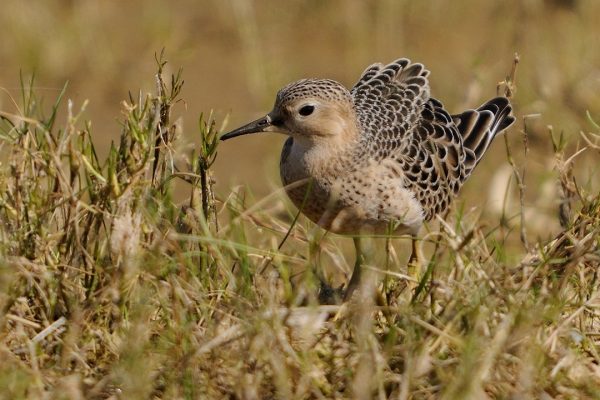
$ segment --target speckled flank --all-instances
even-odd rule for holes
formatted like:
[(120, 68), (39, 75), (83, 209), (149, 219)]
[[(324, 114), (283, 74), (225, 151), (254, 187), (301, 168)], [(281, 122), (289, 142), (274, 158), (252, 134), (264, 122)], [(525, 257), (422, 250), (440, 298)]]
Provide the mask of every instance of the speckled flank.
[[(387, 65), (375, 64), (367, 68), (351, 91), (333, 80), (307, 79), (292, 83), (279, 91), (274, 108), (269, 114), (272, 124), (269, 130), (282, 132), (290, 136), (283, 147), (280, 164), (281, 177), (290, 198), (308, 218), (325, 228), (337, 233), (354, 234), (365, 231), (384, 232), (393, 224), (396, 233), (416, 234), (423, 222), (446, 210), (454, 197), (479, 161), (495, 136), (514, 122), (508, 100), (500, 97), (491, 100), (475, 110), (469, 110), (457, 115), (450, 115), (440, 102), (430, 97), (428, 78), (429, 73), (422, 64), (412, 63), (406, 59), (400, 59)], [(311, 180), (310, 184), (292, 185), (301, 180)]]

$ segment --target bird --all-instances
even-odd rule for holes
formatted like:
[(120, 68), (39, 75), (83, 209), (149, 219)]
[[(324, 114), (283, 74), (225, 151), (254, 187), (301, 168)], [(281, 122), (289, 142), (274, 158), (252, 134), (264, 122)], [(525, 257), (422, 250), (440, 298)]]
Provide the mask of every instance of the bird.
[(424, 223), (445, 212), (486, 152), (495, 137), (515, 122), (509, 98), (496, 96), (477, 108), (451, 115), (440, 101), (430, 95), (429, 72), (423, 64), (401, 58), (387, 64), (377, 63), (368, 66), (351, 89), (332, 79), (302, 79), (289, 84), (278, 91), (273, 109), (264, 116), (221, 136), (222, 141), (243, 135), (264, 132), (277, 132), (287, 135), (280, 156), (280, 177), (290, 201), (309, 219), (326, 230), (338, 234), (353, 236), (356, 250), (356, 262), (343, 299), (348, 299), (359, 285), (363, 260), (359, 237), (364, 234), (383, 234), (410, 235), (413, 244), (409, 264), (418, 260), (416, 237)]

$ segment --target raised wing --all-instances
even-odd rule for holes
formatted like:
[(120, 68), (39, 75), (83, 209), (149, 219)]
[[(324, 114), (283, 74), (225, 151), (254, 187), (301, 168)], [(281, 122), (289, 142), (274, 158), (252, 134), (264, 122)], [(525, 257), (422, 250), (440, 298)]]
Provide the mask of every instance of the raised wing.
[(425, 103), (429, 98), (429, 85), (427, 79), (429, 73), (422, 64), (412, 64), (406, 59), (399, 59), (385, 66), (381, 64), (373, 64), (367, 68), (351, 91), (365, 142), (369, 147), (370, 154), (384, 158), (393, 150), (401, 144), (399, 140), (407, 135), (414, 126)]
[(472, 151), (463, 147), (462, 138), (452, 118), (444, 109), (440, 102), (429, 97), (428, 71), (420, 64), (412, 64), (406, 59), (400, 59), (388, 65), (374, 64), (365, 71), (358, 82), (351, 91), (362, 132), (362, 149), (369, 158), (379, 160), (390, 158), (396, 159), (404, 174), (405, 178), (404, 185), (413, 192), (423, 207), (427, 220), (446, 208), (475, 163), (475, 157)]

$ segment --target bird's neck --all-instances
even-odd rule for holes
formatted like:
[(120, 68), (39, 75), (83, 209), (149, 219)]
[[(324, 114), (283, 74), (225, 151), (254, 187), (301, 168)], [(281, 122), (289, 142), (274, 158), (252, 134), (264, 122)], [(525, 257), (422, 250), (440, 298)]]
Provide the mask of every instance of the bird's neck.
[(298, 172), (297, 178), (305, 178), (309, 177), (318, 179), (330, 180), (349, 168), (353, 154), (355, 153), (357, 142), (353, 140), (349, 141), (335, 141), (330, 138), (325, 142), (315, 143), (315, 141), (301, 138), (294, 138), (288, 162), (297, 166)]

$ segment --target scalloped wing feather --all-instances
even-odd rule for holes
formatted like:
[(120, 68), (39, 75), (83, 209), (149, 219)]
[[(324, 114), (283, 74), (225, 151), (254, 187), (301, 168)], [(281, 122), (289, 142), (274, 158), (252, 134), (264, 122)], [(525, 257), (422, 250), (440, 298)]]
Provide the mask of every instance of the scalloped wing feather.
[(360, 126), (362, 130), (361, 147), (364, 157), (379, 160), (393, 157), (400, 165), (405, 177), (404, 185), (411, 190), (423, 208), (426, 220), (444, 211), (486, 151), (495, 135), (508, 127), (514, 120), (508, 100), (504, 98), (496, 98), (486, 103), (476, 110), (469, 110), (452, 117), (444, 108), (442, 103), (430, 97), (428, 79), (429, 72), (421, 63), (412, 64), (408, 59), (399, 59), (387, 65), (375, 64), (368, 67), (351, 91)]

